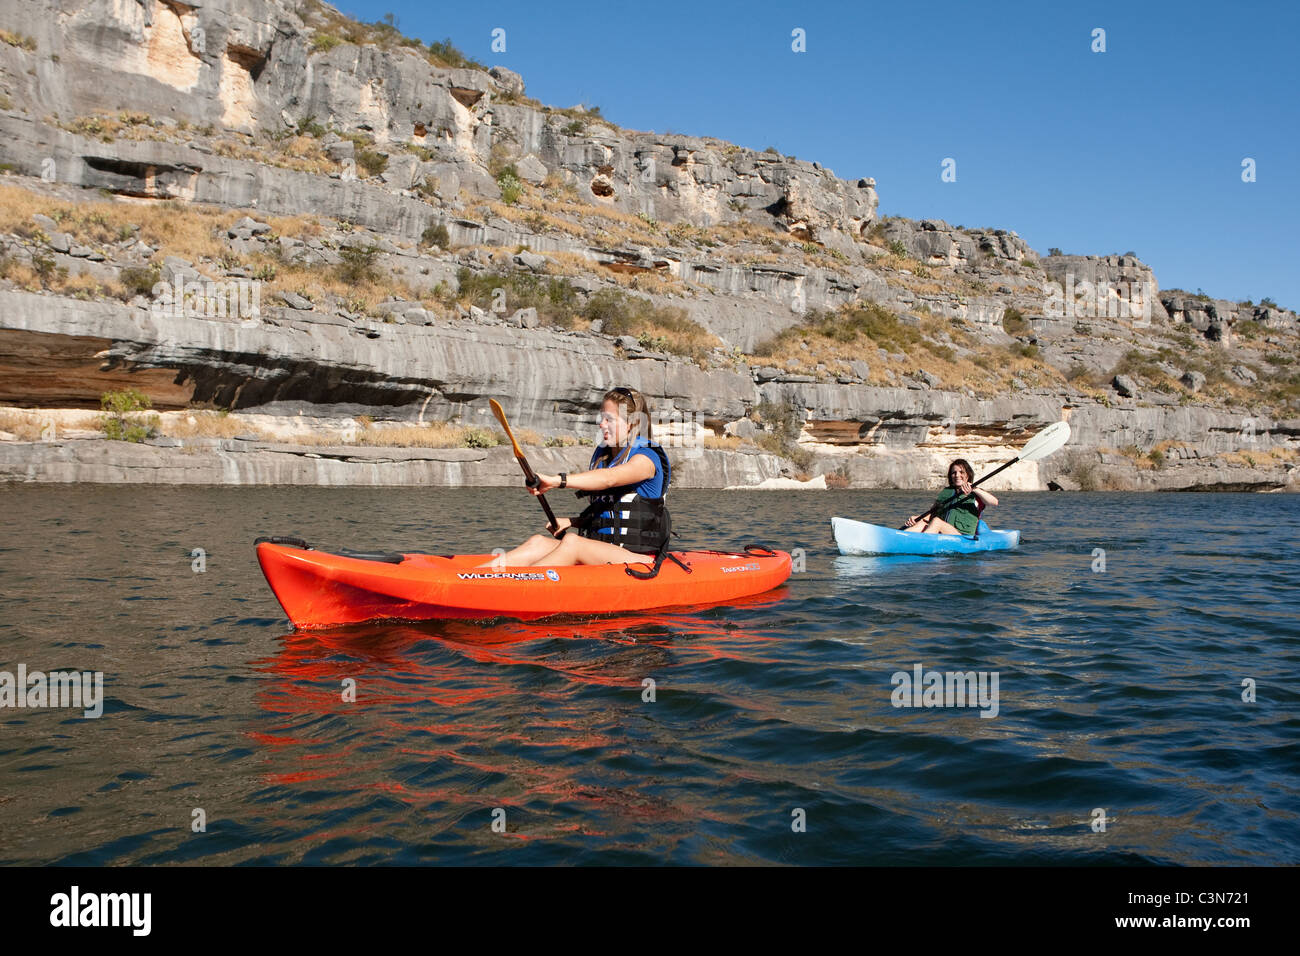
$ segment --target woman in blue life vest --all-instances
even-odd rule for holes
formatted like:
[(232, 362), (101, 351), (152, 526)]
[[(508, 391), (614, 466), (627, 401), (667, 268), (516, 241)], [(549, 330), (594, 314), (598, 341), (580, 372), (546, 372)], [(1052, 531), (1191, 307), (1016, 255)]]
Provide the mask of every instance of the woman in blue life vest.
[[(983, 508), (998, 505), (998, 499), (990, 493), (970, 485), (974, 477), (972, 466), (964, 459), (957, 459), (951, 463), (948, 472), (948, 487), (941, 492), (931, 510), (934, 515), (922, 523), (923, 515), (914, 515), (909, 518), (903, 529), (916, 532), (932, 533), (974, 535), (977, 530)], [(966, 494), (971, 496), (961, 500)]]
[(504, 567), (627, 564), (654, 561), (656, 570), (666, 554), (672, 526), (664, 500), (670, 480), (670, 464), (662, 448), (653, 439), (646, 397), (634, 389), (618, 387), (603, 396), (599, 421), (601, 442), (592, 457), (589, 470), (571, 474), (538, 474), (539, 484), (529, 490), (534, 496), (560, 489), (572, 489), (591, 503), (575, 518), (557, 518), (558, 526), (546, 534), (538, 534), (484, 566)]

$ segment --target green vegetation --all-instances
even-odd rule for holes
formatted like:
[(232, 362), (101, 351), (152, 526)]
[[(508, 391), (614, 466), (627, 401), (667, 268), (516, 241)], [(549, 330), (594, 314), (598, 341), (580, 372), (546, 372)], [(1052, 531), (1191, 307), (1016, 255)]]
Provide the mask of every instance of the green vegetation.
[(1009, 335), (1016, 336), (1025, 334), (1032, 330), (1030, 325), (1019, 310), (1014, 308), (1006, 308), (1001, 323), (1004, 331)]
[(646, 298), (629, 294), (620, 289), (601, 289), (592, 295), (584, 305), (580, 302), (578, 291), (568, 279), (522, 272), (474, 273), (462, 267), (457, 274), (460, 302), (487, 310), (513, 312), (518, 309), (535, 308), (543, 325), (572, 329), (577, 321), (601, 320), (603, 334), (614, 336), (629, 335), (637, 337), (647, 349), (674, 353), (701, 360), (708, 349), (717, 344), (716, 338), (688, 317), (684, 309), (656, 305)]
[(445, 250), (452, 246), (448, 229), (444, 224), (439, 223), (427, 227), (423, 232), (421, 238), (422, 242), (429, 246)]
[(1234, 333), (1238, 338), (1250, 341), (1257, 340), (1263, 337), (1264, 333), (1264, 328), (1259, 322), (1252, 320), (1243, 320), (1235, 323), (1232, 328)]
[(302, 133), (317, 139), (321, 139), (328, 133), (328, 129), (316, 121), (315, 115), (309, 115), (301, 120), (298, 125), (298, 129)]
[(502, 202), (508, 205), (516, 205), (523, 192), (523, 184), (517, 174), (516, 168), (512, 165), (507, 167), (497, 176), (496, 180), (501, 192)]
[(119, 280), (127, 295), (128, 299), (135, 296), (151, 296), (154, 287), (161, 279), (161, 268), (156, 262), (144, 267), (128, 267), (121, 270)]
[(1068, 450), (1062, 456), (1062, 473), (1074, 479), (1078, 484), (1081, 491), (1094, 491), (1099, 490), (1101, 483), (1098, 457), (1095, 451), (1077, 448)]
[(107, 439), (139, 443), (157, 434), (160, 418), (156, 415), (142, 417), (140, 413), (152, 408), (152, 404), (147, 395), (135, 389), (128, 388), (104, 393), (101, 397), (101, 409), (106, 413), (98, 420)]
[(359, 148), (354, 151), (354, 156), (357, 166), (364, 170), (368, 177), (380, 176), (386, 169), (388, 164), (388, 157), (383, 153), (367, 148)]
[(806, 316), (803, 322), (786, 330), (756, 347), (753, 354), (759, 357), (769, 357), (790, 341), (815, 336), (843, 345), (858, 344), (865, 338), (888, 351), (905, 351), (916, 346), (933, 350), (936, 346), (925, 339), (919, 329), (901, 320), (898, 316), (876, 303), (861, 303), (833, 312), (812, 310)]
[(659, 306), (644, 298), (628, 294), (619, 289), (602, 289), (592, 295), (581, 312), (584, 319), (602, 321), (602, 333), (613, 336), (630, 335), (638, 337), (647, 348), (691, 357), (700, 361), (709, 348), (719, 344), (714, 336), (690, 318), (684, 309), (668, 306)]
[(469, 68), (487, 70), (487, 66), (466, 56), (454, 46), (450, 38), (425, 45), (420, 39), (406, 36), (400, 31), (397, 17), (390, 12), (374, 23), (358, 22), (317, 0), (304, 0), (297, 12), (316, 30), (311, 47), (311, 53), (325, 52), (343, 43), (350, 43), (358, 46), (371, 45), (382, 49), (407, 48), (422, 56), (433, 65), (443, 68)]
[(772, 402), (764, 398), (755, 409), (760, 420), (769, 430), (755, 439), (755, 444), (771, 453), (790, 459), (800, 471), (806, 471), (811, 465), (814, 457), (811, 451), (800, 446), (797, 440), (802, 428), (803, 420), (800, 411), (787, 401)]
[(326, 33), (318, 33), (313, 38), (310, 48), (310, 53), (320, 53), (327, 52), (344, 42), (338, 37), (332, 34)]
[(574, 315), (578, 310), (578, 296), (576, 288), (566, 279), (521, 272), (491, 273), (474, 273), (463, 266), (457, 271), (458, 297), (462, 302), (490, 311), (498, 311), (498, 305), (510, 313), (523, 308), (536, 308), (543, 323), (565, 328), (572, 328)]
[(468, 427), (463, 434), (462, 443), (464, 447), (473, 448), (493, 448), (503, 443), (503, 435), (495, 431), (479, 427)]
[(380, 274), (375, 262), (380, 250), (375, 246), (352, 246), (340, 248), (339, 253), (342, 261), (337, 267), (339, 279), (349, 285), (360, 285), (364, 283), (379, 281)]

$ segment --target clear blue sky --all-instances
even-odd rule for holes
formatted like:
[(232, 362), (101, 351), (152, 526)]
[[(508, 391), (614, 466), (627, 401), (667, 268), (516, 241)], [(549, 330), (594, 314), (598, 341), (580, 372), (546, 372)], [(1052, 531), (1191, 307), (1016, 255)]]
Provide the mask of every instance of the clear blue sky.
[[(529, 94), (552, 106), (599, 105), (607, 118), (627, 128), (717, 137), (759, 150), (769, 146), (830, 167), (841, 177), (875, 176), (883, 214), (943, 219), (953, 224), (1014, 229), (1036, 249), (1091, 255), (1134, 251), (1153, 268), (1162, 288), (1179, 287), (1232, 299), (1271, 297), (1287, 308), (1300, 308), (1300, 70), (1300, 4), (1289, 2), (1003, 2), (781, 3), (762, 0), (740, 3), (429, 3), (419, 0), (341, 0), (341, 11), (368, 22), (393, 12), (403, 33), (429, 41), (450, 38), (467, 56), (523, 74)], [(806, 30), (807, 53), (791, 52), (791, 30)], [(506, 53), (491, 52), (491, 30), (506, 29)], [(940, 163), (955, 158), (957, 181), (940, 182)], [(1106, 53), (1091, 52), (1092, 30), (1106, 30)], [(1257, 181), (1243, 183), (1241, 162), (1255, 159)]]

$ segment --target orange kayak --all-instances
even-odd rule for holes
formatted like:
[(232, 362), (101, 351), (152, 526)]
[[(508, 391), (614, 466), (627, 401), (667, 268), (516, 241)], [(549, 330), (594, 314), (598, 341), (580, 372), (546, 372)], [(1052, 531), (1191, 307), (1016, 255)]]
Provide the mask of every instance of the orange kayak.
[(650, 559), (645, 564), (553, 567), (481, 568), (493, 555), (444, 556), (421, 554), (334, 554), (309, 548), (303, 541), (258, 540), (258, 560), (275, 596), (293, 624), (299, 628), (322, 627), (381, 619), (415, 620), (506, 617), (531, 619), (558, 614), (604, 614), (680, 606), (723, 603), (767, 591), (785, 583), (791, 572), (791, 556), (785, 552), (752, 547), (738, 551), (673, 551), (686, 569), (671, 559), (664, 562), (657, 576), (644, 580), (629, 575), (626, 569), (648, 570)]

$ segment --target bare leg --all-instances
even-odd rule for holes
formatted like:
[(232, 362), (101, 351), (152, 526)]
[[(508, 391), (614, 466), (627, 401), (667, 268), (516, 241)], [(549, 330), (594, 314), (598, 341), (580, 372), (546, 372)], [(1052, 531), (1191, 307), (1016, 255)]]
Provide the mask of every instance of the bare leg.
[(954, 535), (958, 535), (962, 533), (949, 523), (938, 517), (933, 517), (924, 529), (925, 533), (936, 533)]
[(648, 563), (652, 561), (650, 557), (632, 552), (612, 544), (587, 538), (574, 534), (569, 534), (564, 536), (555, 548), (531, 562), (531, 566), (556, 566)]
[(531, 537), (521, 545), (477, 567), (511, 567), (530, 566), (540, 563), (538, 559), (559, 547), (560, 541), (548, 534), (538, 534)]

